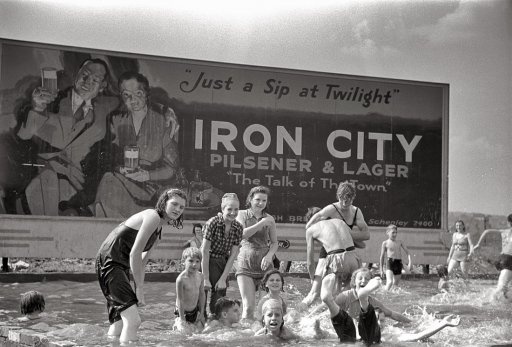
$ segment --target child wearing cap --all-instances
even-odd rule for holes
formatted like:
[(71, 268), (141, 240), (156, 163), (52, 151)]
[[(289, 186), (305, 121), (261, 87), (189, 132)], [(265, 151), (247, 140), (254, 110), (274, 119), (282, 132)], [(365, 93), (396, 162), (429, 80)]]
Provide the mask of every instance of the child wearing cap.
[(209, 219), (204, 226), (203, 244), (201, 249), (203, 258), (202, 261), (202, 266), (204, 277), (204, 288), (207, 296), (208, 291), (211, 291), (211, 295), (209, 309), (212, 314), (215, 310), (215, 304), (219, 298), (226, 296), (226, 292), (228, 283), (228, 276), (238, 252), (243, 232), (243, 226), (236, 219), (239, 209), (239, 201), (236, 193), (227, 193), (222, 197), (221, 208), (222, 214), (219, 214)]

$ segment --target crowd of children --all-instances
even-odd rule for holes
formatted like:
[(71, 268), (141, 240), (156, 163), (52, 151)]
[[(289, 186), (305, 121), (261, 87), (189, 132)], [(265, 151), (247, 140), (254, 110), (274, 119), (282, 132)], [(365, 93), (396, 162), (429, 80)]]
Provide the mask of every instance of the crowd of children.
[[(307, 225), (308, 263), (312, 284), (311, 293), (291, 311), (284, 296), (284, 276), (272, 263), (277, 248), (275, 219), (266, 211), (269, 194), (268, 188), (259, 186), (252, 189), (247, 198), (247, 209), (240, 215), (240, 201), (235, 193), (227, 193), (222, 197), (220, 213), (209, 219), (200, 230), (194, 226), (194, 239), (188, 242), (182, 256), (184, 269), (176, 279), (176, 297), (174, 330), (184, 333), (202, 333), (207, 334), (226, 329), (250, 330), (256, 336), (263, 335), (286, 340), (303, 338), (300, 334), (287, 327), (285, 323), (314, 315), (316, 311), (306, 312), (314, 300), (319, 297), (328, 311), (334, 331), (342, 342), (361, 340), (368, 345), (381, 342), (383, 334), (380, 323), (384, 317), (404, 323), (412, 323), (408, 317), (389, 308), (372, 295), (382, 286), (382, 279), (363, 266), (354, 251), (355, 247), (364, 248), (369, 235), (361, 210), (352, 205), (355, 195), (355, 188), (347, 182), (340, 184), (337, 192), (338, 202), (321, 209), (312, 207)], [(100, 284), (107, 301), (110, 324), (109, 335), (120, 338), (121, 343), (135, 340), (140, 321), (136, 307), (144, 304), (143, 286), (144, 280), (143, 266), (147, 261), (151, 248), (161, 239), (161, 227), (165, 222), (181, 228), (186, 196), (180, 190), (172, 189), (162, 194), (155, 210), (145, 210), (131, 217), (116, 228), (104, 242), (98, 254), (97, 265)], [(438, 266), (439, 290), (449, 290), (450, 278), (458, 265), (464, 277), (467, 273), (467, 261), (489, 233), (500, 233), (503, 246), (498, 265), (500, 275), (494, 295), (508, 297), (507, 287), (512, 278), (512, 213), (508, 218), (508, 229), (485, 229), (477, 243), (473, 245), (462, 221), (457, 221), (446, 266)], [(380, 275), (386, 278), (386, 291), (398, 285), (404, 266), (402, 262), (404, 255), (408, 258), (406, 268), (412, 268), (411, 255), (405, 243), (398, 238), (398, 227), (390, 224), (386, 229), (387, 238), (382, 244), (380, 258)], [(45, 303), (43, 295), (35, 291), (22, 294), (21, 311), (25, 319), (37, 319), (44, 310)], [(417, 341), (431, 336), (447, 326), (459, 325), (459, 317), (447, 316), (422, 332), (390, 337), (398, 341)], [(238, 257), (236, 278), (242, 301), (227, 297), (228, 277)], [(325, 256), (320, 258), (321, 268), (310, 261), (312, 239), (323, 244)], [(313, 319), (313, 337), (319, 339), (327, 335)], [(132, 271), (135, 282), (135, 290), (129, 285), (128, 270)], [(266, 291), (256, 306), (256, 294), (261, 288)]]

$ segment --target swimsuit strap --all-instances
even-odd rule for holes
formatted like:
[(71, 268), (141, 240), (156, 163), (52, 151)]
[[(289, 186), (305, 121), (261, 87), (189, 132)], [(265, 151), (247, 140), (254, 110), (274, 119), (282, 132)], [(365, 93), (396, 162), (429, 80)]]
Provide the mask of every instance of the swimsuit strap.
[(356, 209), (356, 210), (354, 214), (353, 220), (351, 225), (348, 226), (352, 229), (355, 223), (357, 216), (358, 210), (359, 210), (357, 206)]
[(348, 224), (341, 213), (339, 209), (338, 211), (338, 209), (334, 203), (332, 205), (336, 210), (340, 216), (343, 221), (348, 225)]
[(351, 224), (348, 224), (348, 223), (344, 218), (340, 211), (336, 206), (334, 203), (332, 205), (336, 210), (340, 216), (342, 220), (346, 223), (349, 228), (352, 229), (355, 223), (358, 211), (359, 210), (357, 206), (354, 215), (353, 220)]

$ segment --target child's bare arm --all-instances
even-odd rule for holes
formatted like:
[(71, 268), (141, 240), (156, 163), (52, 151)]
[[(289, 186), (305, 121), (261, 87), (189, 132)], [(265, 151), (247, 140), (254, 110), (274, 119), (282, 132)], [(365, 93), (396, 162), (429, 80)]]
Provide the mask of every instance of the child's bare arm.
[(450, 248), (449, 254), (447, 260), (447, 262), (448, 264), (453, 254), (455, 245), (455, 233), (452, 237), (452, 244)]
[(406, 243), (401, 242), (401, 246), (406, 254), (408, 258), (408, 266), (411, 267), (412, 265), (412, 260), (411, 255), (406, 245), (404, 244)]
[(199, 282), (200, 280), (199, 295), (198, 302), (199, 308), (199, 312), (200, 316), (199, 320), (203, 322), (204, 325), (206, 317), (204, 310), (205, 305), (206, 301), (206, 296), (204, 288), (204, 275), (201, 273), (199, 273)]
[(487, 234), (492, 233), (501, 233), (507, 230), (508, 229), (486, 229), (482, 234), (479, 239), (477, 243), (474, 247), (473, 249), (475, 250), (480, 247), (480, 244), (483, 240)]
[(473, 254), (474, 250), (474, 245), (471, 239), (471, 236), (468, 232), (467, 240), (468, 238), (468, 243), (470, 248), (469, 253), (470, 255)]
[(330, 210), (333, 208), (332, 205), (328, 205), (318, 212), (312, 216), (305, 226), (306, 230), (314, 224), (319, 221), (327, 219), (330, 215)]
[(380, 309), (385, 315), (385, 316), (390, 318), (396, 321), (404, 323), (410, 323), (413, 321), (408, 318), (402, 314), (397, 312), (390, 309), (384, 305), (378, 300), (373, 297), (372, 296), (372, 301), (374, 305)]
[(204, 238), (203, 240), (203, 244), (201, 248), (202, 258), (202, 262), (201, 266), (202, 272), (204, 276), (204, 289), (206, 290), (210, 290), (211, 288), (211, 284), (209, 280), (209, 267), (210, 253), (211, 241), (208, 240)]
[(262, 307), (263, 305), (267, 300), (266, 296), (263, 296), (260, 300), (257, 306), (257, 307), (255, 315), (256, 320), (261, 320), (262, 314)]
[(381, 246), (380, 263), (380, 271), (382, 275), (383, 273), (384, 266), (385, 256), (387, 252), (386, 245), (386, 241), (384, 241)]
[(379, 277), (374, 277), (363, 287), (356, 291), (362, 309), (366, 311), (368, 306), (369, 302), (368, 298), (370, 294), (378, 289), (382, 284), (382, 279)]
[(184, 317), (184, 301), (183, 303), (184, 297), (184, 282), (181, 276), (178, 276), (177, 280), (176, 281), (176, 304), (178, 309), (179, 317), (182, 318)]

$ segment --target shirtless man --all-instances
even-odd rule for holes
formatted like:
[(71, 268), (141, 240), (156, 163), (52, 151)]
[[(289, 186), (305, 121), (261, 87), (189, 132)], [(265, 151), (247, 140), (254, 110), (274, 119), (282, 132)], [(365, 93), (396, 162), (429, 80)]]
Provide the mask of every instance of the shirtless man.
[(320, 296), (324, 303), (327, 298), (332, 298), (336, 284), (350, 279), (352, 272), (361, 267), (361, 262), (355, 251), (354, 243), (351, 234), (351, 230), (344, 221), (337, 219), (330, 219), (317, 222), (306, 230), (307, 252), (307, 259), (308, 271), (311, 279), (314, 280), (315, 274), (314, 249), (314, 240), (320, 242), (327, 252), (327, 256), (325, 260), (325, 267)]
[[(306, 230), (319, 221), (330, 219), (339, 219), (345, 222), (348, 227), (356, 248), (365, 248), (365, 240), (369, 240), (370, 236), (369, 230), (361, 210), (352, 204), (356, 196), (356, 189), (354, 185), (347, 181), (339, 183), (336, 194), (338, 201), (328, 205), (309, 218), (306, 226)], [(312, 287), (310, 292), (302, 303), (308, 306), (312, 304), (316, 297), (320, 295), (321, 280), (323, 276), (323, 271), (325, 264), (326, 253), (324, 248), (321, 247), (318, 263), (316, 269), (316, 277), (312, 282)], [(357, 228), (353, 229), (355, 225)]]

